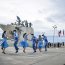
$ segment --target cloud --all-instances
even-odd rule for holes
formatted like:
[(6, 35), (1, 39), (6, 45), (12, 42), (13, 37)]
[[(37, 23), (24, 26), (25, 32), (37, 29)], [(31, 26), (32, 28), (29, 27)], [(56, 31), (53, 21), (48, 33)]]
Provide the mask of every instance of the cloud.
[(44, 32), (48, 34), (48, 31), (49, 33), (51, 29), (51, 32), (53, 28), (52, 27), (53, 25), (51, 21), (50, 24), (48, 22), (40, 20), (36, 20), (33, 22), (34, 26), (33, 24), (34, 30), (36, 33), (38, 33), (36, 32), (40, 33)]
[(51, 17), (47, 17), (49, 18), (46, 18), (48, 22), (55, 22), (53, 18)]
[(54, 4), (53, 8), (55, 9), (54, 12), (56, 10), (57, 11), (56, 14), (52, 14), (52, 16), (51, 16), (54, 20), (55, 18), (56, 23), (57, 21), (60, 22), (64, 22), (65, 20), (65, 3), (64, 5), (65, 1), (65, 0), (55, 0), (51, 2)]
[(8, 17), (8, 18), (4, 16), (5, 17), (1, 16), (0, 17), (0, 24), (9, 24), (13, 22), (13, 21), (16, 22), (16, 17), (12, 18), (14, 17)]
[(17, 15), (20, 16), (21, 20), (26, 20), (27, 18), (28, 21), (33, 23), (33, 27), (35, 30), (35, 32), (44, 32), (42, 31), (47, 32), (48, 35), (49, 33), (49, 32), (52, 33), (52, 30), (51, 32), (49, 31), (53, 29), (52, 28), (53, 25), (57, 25), (59, 30), (60, 27), (60, 29), (65, 28), (64, 23), (65, 25), (65, 0), (5, 0), (7, 1), (3, 0), (0, 0), (0, 23), (8, 24), (12, 22), (15, 22), (16, 21), (16, 17)]
[(48, 22), (61, 22), (65, 20), (65, 3), (64, 5), (65, 1), (65, 0), (50, 0), (50, 5), (45, 8), (43, 6), (43, 9), (38, 10), (38, 13), (43, 15), (44, 17), (45, 15), (45, 19), (46, 18)]
[(61, 22), (65, 22), (65, 14), (59, 14), (61, 13), (50, 16), (46, 17), (47, 21), (50, 22), (54, 22), (52, 23), (56, 22), (61, 23)]

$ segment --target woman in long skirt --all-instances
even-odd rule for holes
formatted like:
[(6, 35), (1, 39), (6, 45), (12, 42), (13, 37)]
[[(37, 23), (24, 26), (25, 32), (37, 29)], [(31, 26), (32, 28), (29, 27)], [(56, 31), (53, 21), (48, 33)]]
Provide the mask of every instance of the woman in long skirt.
[(43, 39), (42, 41), (41, 35), (39, 35), (38, 42), (38, 46), (40, 53), (41, 51), (41, 50), (43, 46)]
[(9, 47), (8, 46), (7, 41), (6, 31), (4, 31), (2, 35), (2, 39), (3, 38), (1, 46), (3, 46), (0, 48), (4, 51), (1, 53), (7, 54), (5, 52), (5, 48)]
[(27, 36), (28, 36), (27, 33), (24, 33), (23, 36), (24, 39), (20, 42), (20, 46), (24, 47), (23, 48), (23, 52), (25, 53), (26, 46), (27, 48), (28, 46), (27, 39), (28, 41)]
[(47, 37), (43, 34), (43, 36), (42, 34), (45, 46), (45, 51), (47, 51), (47, 47), (48, 43)]

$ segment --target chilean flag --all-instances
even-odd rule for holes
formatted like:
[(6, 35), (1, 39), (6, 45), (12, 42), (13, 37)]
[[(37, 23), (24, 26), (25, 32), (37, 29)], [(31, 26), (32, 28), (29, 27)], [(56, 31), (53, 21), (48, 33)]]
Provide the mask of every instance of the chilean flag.
[(63, 37), (64, 35), (64, 29), (63, 31)]
[(61, 33), (61, 29), (58, 33), (58, 34), (60, 38)]

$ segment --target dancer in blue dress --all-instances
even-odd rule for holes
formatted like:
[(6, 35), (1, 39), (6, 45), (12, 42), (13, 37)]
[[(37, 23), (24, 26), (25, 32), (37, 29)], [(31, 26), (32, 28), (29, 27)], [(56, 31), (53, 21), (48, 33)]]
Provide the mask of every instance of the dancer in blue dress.
[(40, 53), (43, 46), (43, 41), (41, 35), (39, 35), (38, 42), (38, 46)]
[(16, 30), (12, 31), (14, 32), (14, 46), (17, 54), (19, 47), (18, 49), (17, 43), (18, 45), (18, 37), (19, 39), (18, 34)]
[(48, 43), (47, 37), (43, 34), (43, 36), (42, 34), (45, 46), (45, 51), (47, 51), (47, 47)]
[(3, 38), (1, 46), (3, 46), (0, 48), (4, 51), (1, 53), (7, 54), (5, 52), (5, 48), (9, 47), (8, 46), (7, 41), (6, 31), (4, 31), (2, 35), (2, 39)]
[(23, 36), (24, 39), (20, 42), (20, 46), (24, 47), (23, 48), (23, 52), (25, 53), (26, 46), (27, 48), (29, 46), (27, 42), (28, 38), (27, 39), (28, 34), (26, 33), (24, 33)]
[(37, 44), (36, 45), (37, 38), (33, 35), (35, 34), (30, 34), (32, 35), (32, 39), (31, 39), (33, 44), (32, 45), (34, 52), (36, 52), (37, 46), (36, 48)]

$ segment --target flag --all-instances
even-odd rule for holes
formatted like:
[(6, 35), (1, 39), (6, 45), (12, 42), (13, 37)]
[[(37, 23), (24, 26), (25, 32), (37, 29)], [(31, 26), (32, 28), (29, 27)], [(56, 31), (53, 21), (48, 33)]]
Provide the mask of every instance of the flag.
[(64, 29), (63, 31), (63, 37), (64, 35)]
[(58, 34), (60, 38), (61, 33), (61, 29), (58, 33)]

